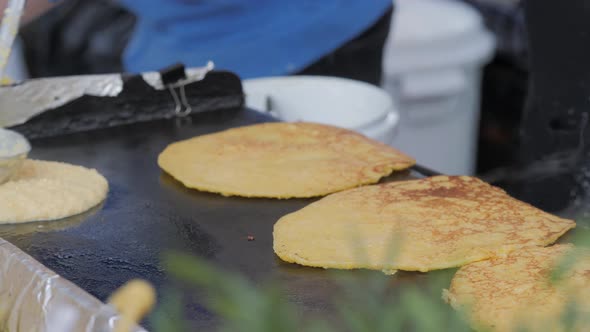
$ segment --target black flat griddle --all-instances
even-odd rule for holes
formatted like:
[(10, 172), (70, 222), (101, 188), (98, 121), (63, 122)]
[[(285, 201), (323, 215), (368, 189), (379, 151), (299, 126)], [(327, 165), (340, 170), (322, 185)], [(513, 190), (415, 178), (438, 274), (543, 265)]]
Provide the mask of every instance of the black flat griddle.
[[(0, 227), (0, 236), (11, 242), (51, 269), (103, 301), (118, 287), (131, 278), (146, 278), (161, 290), (167, 282), (165, 273), (159, 263), (160, 255), (168, 249), (176, 249), (205, 257), (224, 269), (239, 272), (259, 284), (271, 279), (277, 280), (287, 293), (285, 297), (301, 306), (304, 312), (331, 316), (329, 302), (335, 286), (327, 271), (284, 263), (274, 255), (272, 248), (272, 226), (281, 216), (299, 209), (310, 203), (314, 199), (298, 199), (284, 200), (226, 197), (187, 189), (160, 170), (156, 162), (158, 154), (171, 142), (234, 127), (273, 120), (263, 114), (245, 109), (201, 113), (188, 118), (161, 120), (42, 139), (33, 141), (31, 158), (62, 161), (98, 169), (109, 181), (110, 191), (107, 199), (102, 205), (82, 215), (58, 221)], [(190, 303), (187, 309), (195, 327), (205, 330), (213, 329), (219, 321), (197, 303)], [(389, 178), (393, 180), (422, 175), (405, 172)], [(405, 278), (427, 278), (422, 273), (407, 274)], [(256, 241), (247, 241), (247, 235), (253, 235)], [(404, 274), (393, 279), (404, 279)], [(147, 320), (144, 325), (149, 329)]]

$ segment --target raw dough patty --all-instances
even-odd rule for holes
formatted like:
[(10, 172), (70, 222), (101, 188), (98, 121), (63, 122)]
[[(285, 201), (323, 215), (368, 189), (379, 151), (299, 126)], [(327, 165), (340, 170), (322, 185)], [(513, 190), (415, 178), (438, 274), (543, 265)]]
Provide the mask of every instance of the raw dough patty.
[(17, 223), (36, 221), (60, 219), (81, 213), (97, 205), (106, 198), (108, 190), (108, 184), (105, 178), (95, 170), (64, 163), (33, 160), (25, 160), (22, 166), (12, 179), (8, 182), (0, 185), (0, 224)]

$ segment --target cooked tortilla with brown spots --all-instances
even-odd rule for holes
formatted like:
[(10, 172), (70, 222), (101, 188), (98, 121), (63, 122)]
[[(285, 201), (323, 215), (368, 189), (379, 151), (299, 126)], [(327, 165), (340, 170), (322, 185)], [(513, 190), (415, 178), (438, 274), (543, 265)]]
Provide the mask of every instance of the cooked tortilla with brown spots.
[(424, 179), (389, 183), (363, 187), (330, 195), (298, 211), (282, 217), (274, 226), (274, 251), (282, 260), (309, 266), (346, 269), (363, 268), (389, 271), (397, 269), (423, 271), (453, 267), (505, 254), (515, 249), (527, 246), (544, 246), (552, 243), (568, 230), (576, 226), (574, 222), (551, 215), (507, 195), (504, 191), (472, 177), (462, 176), (458, 177), (439, 176)]
[(169, 145), (159, 156), (158, 163), (162, 169), (189, 188), (218, 193), (228, 196), (265, 197), (283, 198), (320, 196), (366, 184), (374, 183), (396, 170), (403, 170), (415, 164), (413, 159), (386, 145), (349, 130), (319, 124), (305, 123), (265, 123), (231, 129), (216, 133), (197, 137)]
[[(568, 304), (573, 304), (572, 327), (571, 331), (590, 331), (590, 251), (587, 249), (574, 252), (574, 247), (570, 245), (555, 245), (550, 247), (529, 247), (513, 251), (505, 257), (500, 257), (467, 265), (458, 270), (453, 279), (449, 290), (443, 292), (443, 298), (457, 309), (465, 310), (473, 325), (478, 330), (503, 332), (516, 331), (520, 328), (525, 328), (529, 331), (566, 331), (562, 320), (565, 316)], [(563, 277), (551, 281), (551, 274), (559, 264), (565, 262), (565, 256), (573, 253), (574, 264), (564, 270)]]

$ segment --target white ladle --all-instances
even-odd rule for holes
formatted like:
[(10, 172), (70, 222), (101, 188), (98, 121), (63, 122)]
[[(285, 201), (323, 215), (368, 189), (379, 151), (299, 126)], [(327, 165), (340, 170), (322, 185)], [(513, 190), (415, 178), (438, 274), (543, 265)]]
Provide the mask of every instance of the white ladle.
[(22, 164), (22, 163), (27, 157), (31, 149), (31, 147), (27, 139), (20, 134), (14, 131), (0, 128), (0, 185), (7, 181), (12, 177)]

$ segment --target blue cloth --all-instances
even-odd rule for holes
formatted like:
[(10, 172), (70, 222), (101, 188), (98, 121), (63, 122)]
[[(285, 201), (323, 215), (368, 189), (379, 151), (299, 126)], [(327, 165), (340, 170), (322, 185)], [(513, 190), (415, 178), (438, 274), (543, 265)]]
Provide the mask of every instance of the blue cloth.
[(214, 61), (216, 68), (234, 71), (243, 78), (289, 74), (304, 68), (363, 32), (379, 19), (392, 4), (392, 0), (121, 0), (122, 4), (138, 16), (135, 32), (124, 54), (124, 63), (127, 70), (133, 72), (157, 70), (176, 62), (181, 62), (188, 66), (203, 66), (209, 60)]

